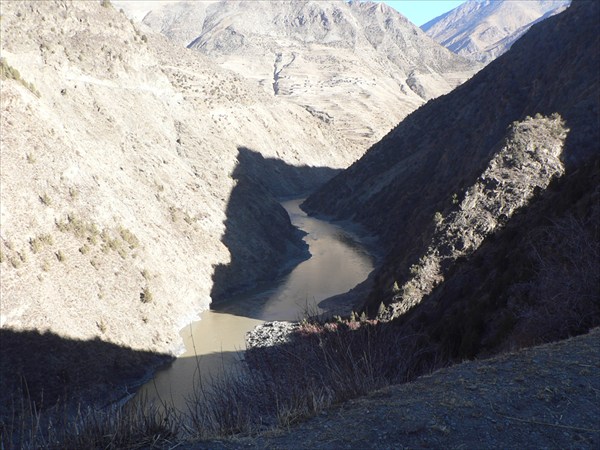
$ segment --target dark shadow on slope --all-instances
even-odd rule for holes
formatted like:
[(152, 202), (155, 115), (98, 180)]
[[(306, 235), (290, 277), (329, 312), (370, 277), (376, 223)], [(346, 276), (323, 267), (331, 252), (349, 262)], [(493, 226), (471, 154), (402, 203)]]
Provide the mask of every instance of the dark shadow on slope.
[(225, 231), (222, 240), (231, 253), (231, 263), (216, 266), (213, 274), (212, 309), (219, 311), (219, 304), (233, 294), (273, 280), (288, 272), (298, 262), (309, 257), (306, 244), (302, 239), (302, 233), (292, 225), (288, 215), (277, 199), (299, 197), (306, 195), (334, 176), (339, 170), (323, 167), (291, 166), (280, 160), (263, 157), (260, 153), (244, 147), (238, 147), (238, 162), (232, 176), (238, 182), (231, 193), (226, 212)]
[(600, 324), (600, 157), (596, 156), (561, 178), (555, 180), (526, 207), (517, 212), (507, 224), (488, 237), (470, 257), (459, 259), (446, 276), (444, 281), (418, 304), (394, 321), (399, 333), (405, 335), (418, 334), (426, 338), (428, 344), (435, 352), (439, 361), (446, 365), (468, 359), (485, 357), (530, 346), (559, 340), (585, 333)]
[(172, 356), (146, 351), (139, 351), (102, 341), (98, 339), (85, 341), (65, 338), (51, 332), (25, 331), (17, 331), (9, 329), (0, 329), (0, 420), (12, 412), (13, 400), (19, 402), (21, 389), (25, 390), (25, 398), (35, 403), (37, 408), (53, 407), (59, 400), (75, 407), (80, 400), (83, 405), (93, 405), (102, 407), (125, 396), (128, 392), (132, 392), (149, 374), (151, 370), (169, 361)]
[(494, 61), (468, 81), (450, 93), (428, 103), (410, 115), (352, 166), (326, 184), (303, 204), (304, 209), (313, 214), (318, 213), (355, 221), (378, 235), (389, 251), (381, 269), (377, 272), (367, 306), (375, 312), (382, 300), (389, 301), (393, 296), (394, 282), (401, 286), (410, 276), (410, 268), (425, 252), (435, 230), (434, 215), (439, 211), (444, 217), (453, 207), (453, 195), (460, 196), (468, 186), (472, 186), (489, 163), (510, 124), (527, 116), (560, 114), (570, 129), (563, 154), (567, 172), (581, 167), (589, 157), (597, 153), (600, 136), (598, 99), (600, 43), (597, 32), (598, 2), (574, 2), (568, 10), (532, 27), (528, 33), (513, 45), (511, 50)]

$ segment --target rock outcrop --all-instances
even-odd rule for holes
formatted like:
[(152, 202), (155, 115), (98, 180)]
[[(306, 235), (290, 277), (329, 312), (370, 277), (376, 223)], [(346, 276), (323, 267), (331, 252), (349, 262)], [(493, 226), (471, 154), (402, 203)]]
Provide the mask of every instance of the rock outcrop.
[(398, 317), (416, 305), (439, 284), (443, 282), (445, 271), (459, 259), (471, 256), (479, 247), (485, 238), (511, 219), (515, 212), (529, 203), (535, 194), (545, 190), (553, 179), (564, 174), (564, 168), (560, 158), (568, 131), (560, 117), (556, 115), (551, 118), (535, 117), (512, 125), (505, 143), (492, 159), (486, 169), (473, 186), (467, 189), (460, 200), (455, 195), (452, 202), (457, 206), (445, 217), (437, 211), (433, 217), (436, 227), (429, 246), (417, 263), (410, 267), (411, 278), (400, 288), (400, 293), (394, 295), (388, 318)]

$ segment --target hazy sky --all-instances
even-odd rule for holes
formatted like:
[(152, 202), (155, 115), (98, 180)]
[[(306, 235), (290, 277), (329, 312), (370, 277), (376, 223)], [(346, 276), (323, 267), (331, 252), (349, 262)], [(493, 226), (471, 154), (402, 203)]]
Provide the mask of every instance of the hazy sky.
[(432, 19), (456, 7), (464, 2), (466, 0), (385, 0), (386, 3), (396, 9), (413, 23), (418, 26), (420, 26)]

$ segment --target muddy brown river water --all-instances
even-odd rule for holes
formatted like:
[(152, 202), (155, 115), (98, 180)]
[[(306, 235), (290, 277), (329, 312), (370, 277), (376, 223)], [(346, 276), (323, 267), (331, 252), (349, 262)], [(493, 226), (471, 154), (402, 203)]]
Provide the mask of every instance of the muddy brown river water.
[(276, 281), (272, 285), (236, 296), (219, 305), (219, 312), (210, 310), (203, 312), (199, 321), (193, 322), (181, 332), (186, 350), (167, 368), (158, 372), (152, 380), (140, 389), (139, 393), (152, 401), (157, 399), (172, 404), (183, 413), (187, 410), (186, 401), (192, 396), (194, 387), (201, 380), (205, 385), (213, 377), (219, 377), (224, 370), (239, 362), (245, 343), (245, 333), (268, 320), (299, 320), (308, 309), (314, 312), (319, 309), (319, 301), (346, 292), (367, 278), (373, 267), (374, 260), (366, 249), (352, 233), (335, 224), (307, 216), (299, 207), (303, 198), (282, 202), (294, 225), (306, 233), (304, 239), (309, 246), (310, 258), (301, 262), (286, 276)]

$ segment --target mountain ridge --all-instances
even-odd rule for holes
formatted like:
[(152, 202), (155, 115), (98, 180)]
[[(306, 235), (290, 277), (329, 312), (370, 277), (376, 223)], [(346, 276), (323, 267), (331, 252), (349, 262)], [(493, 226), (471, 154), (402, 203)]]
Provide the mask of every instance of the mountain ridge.
[(441, 47), (389, 6), (370, 2), (332, 2), (303, 0), (291, 2), (282, 1), (250, 3), (241, 1), (201, 2), (175, 2), (153, 9), (144, 18), (144, 23), (152, 29), (209, 56), (221, 66), (254, 80), (268, 93), (287, 99), (313, 112), (315, 116), (328, 121), (354, 144), (358, 150), (357, 157), (408, 113), (429, 99), (445, 93), (472, 75), (479, 67)]
[(507, 1), (469, 0), (456, 8), (422, 25), (421, 29), (438, 42), (454, 52), (481, 63), (488, 63), (508, 50), (513, 43), (517, 40), (533, 25), (551, 16), (561, 12), (567, 7), (570, 1), (550, 1), (546, 0), (526, 1)]
[[(423, 288), (439, 285), (425, 301), (431, 308), (413, 308), (414, 327), (437, 323), (426, 319), (430, 315), (442, 320), (445, 308), (464, 318), (477, 317), (471, 331), (459, 325), (453, 328), (453, 337), (447, 336), (442, 325), (437, 328), (436, 342), (444, 342), (440, 335), (456, 345), (448, 352), (459, 357), (472, 357), (486, 348), (479, 339), (487, 334), (504, 340), (522, 318), (514, 309), (509, 312), (505, 309), (512, 296), (509, 266), (502, 264), (501, 269), (487, 266), (489, 281), (494, 295), (481, 298), (482, 292), (469, 289), (470, 294), (461, 296), (471, 284), (477, 286), (479, 279), (470, 281), (462, 275), (463, 288), (453, 283), (451, 292), (429, 270), (425, 256), (440, 223), (460, 208), (470, 189), (480, 180), (485, 180), (484, 171), (501, 148), (502, 140), (512, 141), (506, 131), (513, 122), (545, 120), (554, 113), (559, 113), (569, 129), (561, 158), (566, 170), (563, 182), (552, 182), (547, 189), (537, 190), (531, 205), (520, 210), (519, 227), (526, 228), (529, 219), (539, 238), (544, 235), (542, 222), (535, 218), (542, 208), (555, 221), (568, 220), (570, 213), (583, 224), (584, 232), (570, 231), (591, 243), (597, 234), (596, 208), (585, 210), (566, 207), (551, 213), (553, 204), (593, 204), (598, 177), (595, 167), (598, 147), (598, 102), (591, 92), (598, 92), (598, 38), (592, 31), (597, 24), (598, 7), (590, 2), (575, 2), (567, 11), (536, 25), (507, 52), (453, 92), (422, 107), (413, 113), (348, 169), (332, 179), (302, 205), (308, 212), (357, 221), (381, 238), (388, 251), (382, 267), (375, 274), (366, 308), (374, 314), (381, 302), (391, 305), (393, 318), (411, 305), (411, 293), (403, 289), (415, 283)], [(511, 227), (509, 217), (502, 215), (499, 226), (488, 231), (484, 246), (494, 248), (495, 262), (505, 254), (513, 254), (515, 267), (539, 264), (526, 251), (512, 253), (508, 238), (518, 229)], [(443, 267), (443, 278), (461, 271), (475, 270), (476, 265), (468, 262), (479, 252), (473, 249), (469, 254), (446, 262)], [(535, 139), (521, 146), (518, 167), (522, 167), (522, 158), (542, 141)], [(504, 326), (495, 322), (485, 308), (506, 313)], [(530, 302), (543, 308), (543, 296), (540, 290)], [(537, 283), (532, 280), (535, 270), (529, 269), (521, 283)], [(502, 188), (506, 180), (487, 181), (492, 189)], [(597, 318), (597, 307), (582, 298), (582, 303), (590, 306), (590, 315)], [(559, 201), (561, 191), (553, 192), (557, 183), (564, 186), (565, 200)], [(561, 45), (554, 45), (556, 35), (561, 36)], [(554, 252), (568, 251), (555, 245)], [(497, 345), (490, 336), (489, 347)], [(520, 241), (520, 249), (530, 245)], [(449, 299), (440, 306), (444, 295)], [(502, 232), (504, 225), (512, 231)], [(575, 189), (578, 184), (587, 188)]]

